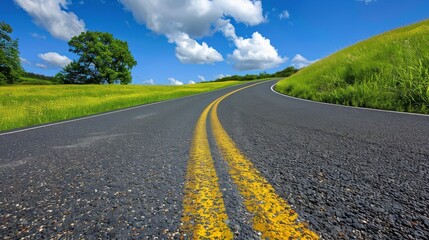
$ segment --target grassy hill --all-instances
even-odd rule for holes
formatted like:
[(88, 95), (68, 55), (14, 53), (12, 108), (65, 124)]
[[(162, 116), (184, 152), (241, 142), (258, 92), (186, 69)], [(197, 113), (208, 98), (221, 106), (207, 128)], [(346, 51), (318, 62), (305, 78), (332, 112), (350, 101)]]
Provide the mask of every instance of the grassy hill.
[(19, 81), (16, 83), (14, 84), (19, 85), (46, 85), (59, 84), (59, 83), (54, 77), (42, 75), (43, 74), (37, 74), (29, 72), (24, 72), (21, 76)]
[(301, 70), (296, 74), (279, 82), (276, 87), (277, 91), (294, 96), (313, 100), (346, 105), (402, 111), (429, 113), (429, 19), (415, 24), (394, 30), (377, 36), (342, 50)]
[(46, 80), (30, 77), (21, 77), (19, 82), (15, 84), (20, 85), (52, 85), (53, 83), (52, 81)]

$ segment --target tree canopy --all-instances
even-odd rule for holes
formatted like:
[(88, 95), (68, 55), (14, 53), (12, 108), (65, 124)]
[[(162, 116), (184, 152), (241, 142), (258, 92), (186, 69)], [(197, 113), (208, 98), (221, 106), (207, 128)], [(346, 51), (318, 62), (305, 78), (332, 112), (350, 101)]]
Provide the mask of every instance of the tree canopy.
[(127, 42), (116, 39), (109, 33), (88, 31), (72, 38), (68, 43), (70, 47), (69, 51), (78, 55), (79, 59), (74, 61), (65, 67), (57, 76), (63, 83), (76, 84), (102, 84), (106, 83), (111, 84), (116, 83), (127, 84), (131, 82), (131, 70), (137, 63), (130, 52), (128, 46)]
[(280, 71), (275, 73), (274, 76), (275, 77), (288, 77), (298, 72), (299, 70), (294, 68), (293, 66), (290, 66)]
[(0, 24), (0, 85), (5, 84), (12, 84), (19, 80), (22, 72), (21, 62), (19, 56), (18, 40), (14, 40), (10, 35), (13, 31), (13, 28), (8, 24), (3, 21)]

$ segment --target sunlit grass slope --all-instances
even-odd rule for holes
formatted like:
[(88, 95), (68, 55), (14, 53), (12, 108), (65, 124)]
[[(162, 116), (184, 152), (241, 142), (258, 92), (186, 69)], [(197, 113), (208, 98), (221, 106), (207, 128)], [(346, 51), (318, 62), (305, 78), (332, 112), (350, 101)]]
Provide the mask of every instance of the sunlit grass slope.
[(292, 76), (279, 82), (276, 87), (277, 91), (294, 96), (319, 101), (348, 105), (402, 111), (429, 113), (429, 19), (421, 22), (385, 33), (340, 51), (326, 58), (315, 63)]
[(205, 83), (181, 86), (142, 86), (130, 85), (126, 86), (116, 85), (63, 85), (41, 86), (4, 86), (0, 87), (0, 131), (69, 119), (87, 115), (153, 102), (176, 98), (214, 90), (244, 83), (236, 81), (228, 81), (230, 82), (212, 83)]
[(29, 77), (21, 77), (20, 81), (16, 84), (21, 85), (51, 85), (53, 84), (52, 81), (51, 81), (40, 79)]

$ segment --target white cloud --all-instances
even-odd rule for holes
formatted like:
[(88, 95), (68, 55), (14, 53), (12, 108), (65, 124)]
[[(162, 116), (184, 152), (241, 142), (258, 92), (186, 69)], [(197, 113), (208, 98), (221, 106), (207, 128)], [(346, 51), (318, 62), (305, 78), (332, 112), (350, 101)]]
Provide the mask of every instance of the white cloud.
[(289, 19), (290, 18), (290, 14), (288, 10), (284, 10), (279, 16), (280, 19)]
[(234, 63), (235, 68), (239, 70), (263, 70), (275, 67), (285, 62), (288, 58), (283, 58), (279, 56), (277, 51), (271, 44), (269, 39), (264, 38), (260, 33), (256, 32), (252, 34), (252, 38), (245, 39), (241, 37), (238, 38), (234, 41), (237, 48), (230, 57), (230, 58)]
[(66, 56), (61, 55), (55, 52), (48, 52), (46, 53), (37, 55), (48, 64), (44, 66), (49, 66), (54, 67), (63, 68), (67, 65), (73, 61)]
[(262, 13), (263, 13), (261, 1), (257, 0), (213, 0), (223, 10), (225, 15), (229, 15), (233, 17), (236, 21), (244, 23), (250, 25), (257, 25), (265, 21), (265, 18)]
[(46, 29), (53, 37), (64, 40), (70, 40), (74, 36), (79, 35), (80, 33), (85, 31), (85, 25), (84, 21), (79, 19), (73, 12), (67, 12), (67, 7), (71, 2), (67, 0), (14, 0), (17, 4), (27, 12), (32, 17), (34, 22), (38, 25)]
[(44, 64), (40, 63), (37, 63), (36, 66), (37, 67), (45, 69), (49, 68)]
[(212, 27), (219, 20), (229, 17), (233, 18), (238, 22), (253, 26), (261, 23), (265, 21), (263, 14), (262, 5), (260, 0), (158, 0), (119, 0), (133, 15), (136, 21), (145, 25), (149, 29), (156, 33), (164, 35), (168, 38), (169, 42), (177, 44), (176, 55), (182, 63), (192, 63), (203, 64), (223, 61), (223, 57), (213, 48), (209, 46), (204, 41), (200, 44), (193, 39), (200, 37), (209, 36), (218, 30)]
[(237, 38), (238, 38), (235, 31), (235, 27), (230, 23), (230, 20), (219, 19), (216, 23), (216, 28), (220, 30), (223, 33), (226, 38), (233, 39), (233, 40)]
[(206, 81), (205, 77), (200, 75), (198, 75), (198, 79), (202, 82)]
[(188, 82), (189, 85), (196, 84), (196, 82), (191, 80)]
[(46, 39), (46, 36), (41, 34), (35, 33), (33, 33), (30, 35), (34, 38), (39, 39)]
[(201, 45), (196, 40), (192, 39), (185, 33), (180, 33), (168, 36), (176, 43), (176, 56), (180, 62), (184, 63), (199, 64), (207, 64), (216, 62), (223, 61), (222, 55), (213, 48), (208, 46), (204, 41)]
[(146, 81), (143, 81), (143, 84), (151, 85), (155, 85), (155, 83), (153, 79), (150, 79)]
[(309, 60), (302, 56), (303, 55), (297, 54), (296, 54), (294, 58), (292, 60), (292, 64), (295, 68), (300, 69), (309, 65), (310, 65), (315, 62), (319, 60), (318, 59), (314, 60)]
[(176, 85), (177, 86), (185, 84), (184, 83), (171, 77), (172, 78), (168, 78), (168, 82), (169, 81), (171, 85)]
[(358, 0), (359, 2), (363, 2), (367, 4), (372, 3), (370, 2), (374, 2), (377, 0)]
[(138, 22), (146, 25), (151, 30), (157, 33), (166, 35), (180, 32), (188, 34), (191, 38), (206, 36), (211, 34), (212, 24), (225, 16), (232, 16), (237, 22), (241, 22), (250, 25), (256, 25), (261, 23), (265, 20), (262, 14), (262, 6), (259, 0), (166, 0), (119, 0), (128, 10), (132, 12), (134, 17)]
[(238, 70), (263, 70), (275, 67), (287, 61), (287, 58), (280, 57), (277, 51), (271, 44), (270, 40), (264, 37), (258, 32), (253, 33), (252, 37), (246, 39), (242, 37), (239, 37), (236, 35), (234, 26), (228, 21), (218, 21), (217, 25), (218, 25), (225, 36), (234, 42), (236, 48), (230, 56), (229, 54), (229, 59), (234, 63), (234, 67)]
[(215, 76), (215, 79), (221, 79), (225, 77), (229, 77), (232, 75), (226, 74), (227, 75), (221, 74), (217, 74), (219, 75)]
[(30, 63), (27, 59), (20, 57), (20, 60), (22, 64), (24, 64), (31, 65), (31, 61)]

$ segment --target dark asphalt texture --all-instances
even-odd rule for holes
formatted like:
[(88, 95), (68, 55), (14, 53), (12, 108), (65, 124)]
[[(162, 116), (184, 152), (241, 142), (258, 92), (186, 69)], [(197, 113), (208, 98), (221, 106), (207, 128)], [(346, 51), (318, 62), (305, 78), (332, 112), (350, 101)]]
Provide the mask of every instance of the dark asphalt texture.
[(29, 238), (33, 239), (69, 237), (75, 238), (95, 238), (110, 239), (117, 238), (152, 239), (156, 237), (165, 238), (177, 236), (180, 225), (185, 177), (189, 150), (195, 124), (204, 108), (220, 96), (241, 87), (238, 86), (218, 91), (189, 97), (89, 119), (2, 136), (0, 138), (0, 239)]
[(429, 239), (429, 117), (347, 108), (303, 101), (274, 94), (270, 89), (271, 83), (266, 83), (237, 93), (224, 100), (219, 106), (219, 118), (225, 129), (243, 152), (248, 157), (269, 181), (281, 196), (296, 209), (301, 219), (310, 222), (310, 227), (325, 239)]
[[(0, 136), (0, 239), (28, 238), (32, 239), (49, 238), (156, 239), (178, 238), (188, 155), (195, 124), (203, 109), (215, 99), (240, 86), (83, 120), (8, 135)], [(429, 233), (429, 117), (380, 112), (311, 103), (278, 95), (270, 90), (274, 80), (233, 94), (219, 105), (219, 117), (225, 129), (243, 152), (255, 165), (282, 197), (290, 203), (304, 221), (308, 221), (311, 228), (325, 239), (428, 239)], [(217, 151), (209, 129), (209, 140), (230, 220), (229, 225), (239, 239), (257, 239), (258, 235), (249, 226), (250, 217), (245, 211), (238, 193), (228, 176), (226, 167)]]

